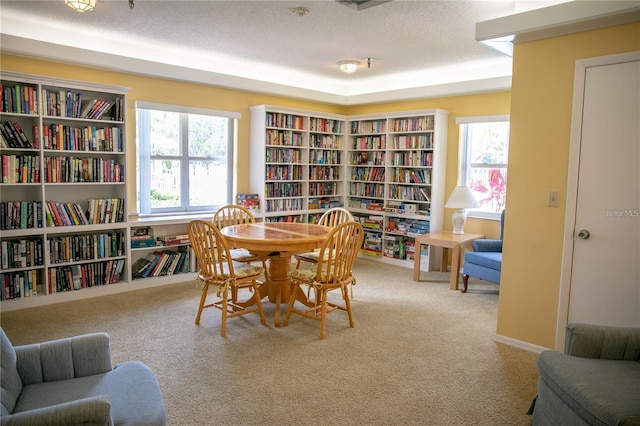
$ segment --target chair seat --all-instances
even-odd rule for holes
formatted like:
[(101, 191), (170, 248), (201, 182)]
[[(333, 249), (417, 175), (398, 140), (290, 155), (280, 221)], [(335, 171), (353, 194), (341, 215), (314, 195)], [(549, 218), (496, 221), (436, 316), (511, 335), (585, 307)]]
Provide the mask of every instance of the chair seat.
[(239, 262), (246, 262), (261, 261), (260, 257), (252, 254), (246, 249), (239, 248), (239, 249), (229, 249), (231, 256), (232, 260)]
[[(300, 254), (295, 256), (296, 259), (303, 260), (312, 263), (317, 263), (319, 258), (319, 251), (315, 251), (311, 252), (308, 252)], [(325, 260), (326, 258), (328, 256), (325, 256)]]
[[(297, 280), (303, 283), (314, 287), (329, 284), (333, 282), (333, 277), (327, 277), (326, 267), (325, 269), (323, 266), (323, 270), (321, 276), (321, 282), (316, 281), (317, 271), (317, 267), (306, 269), (298, 269), (294, 270), (289, 273), (290, 278)], [(355, 284), (355, 278), (351, 275), (352, 282), (350, 283)], [(340, 284), (339, 280), (336, 284)]]
[(465, 255), (465, 264), (469, 263), (474, 264), (499, 271), (501, 271), (502, 257), (502, 253), (496, 252), (466, 252)]

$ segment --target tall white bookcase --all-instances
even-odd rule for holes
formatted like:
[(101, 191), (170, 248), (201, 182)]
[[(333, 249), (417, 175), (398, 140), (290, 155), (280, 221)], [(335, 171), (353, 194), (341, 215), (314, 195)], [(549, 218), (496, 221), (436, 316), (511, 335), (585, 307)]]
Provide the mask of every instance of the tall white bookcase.
[(250, 108), (251, 135), (249, 191), (260, 195), (260, 216), (266, 221), (285, 221), (314, 222), (324, 210), (331, 207), (342, 206), (344, 202), (344, 187), (345, 171), (344, 158), (345, 118), (341, 116), (263, 105)]
[[(251, 107), (250, 192), (259, 194), (261, 200), (260, 215), (266, 220), (291, 220), (312, 222), (326, 209), (338, 205), (347, 207), (367, 230), (362, 254), (378, 260), (410, 268), (413, 267), (415, 237), (419, 234), (443, 229), (443, 216), (448, 112), (439, 109), (356, 116), (335, 116), (265, 105)], [(421, 259), (425, 270), (438, 264), (438, 253), (428, 253), (429, 247), (424, 247)]]
[(2, 181), (0, 188), (2, 228), (0, 232), (2, 309), (7, 310), (82, 298), (89, 294), (105, 294), (122, 290), (116, 287), (128, 281), (128, 235), (125, 173), (126, 163), (126, 137), (125, 124), (126, 88), (2, 73), (2, 107), (0, 115), (3, 127), (2, 162)]

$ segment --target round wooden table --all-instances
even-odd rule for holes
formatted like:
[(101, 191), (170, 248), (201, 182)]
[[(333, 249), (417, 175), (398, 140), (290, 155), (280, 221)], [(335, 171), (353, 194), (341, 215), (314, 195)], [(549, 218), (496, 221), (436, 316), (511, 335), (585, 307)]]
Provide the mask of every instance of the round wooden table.
[[(259, 295), (261, 299), (268, 296), (269, 301), (276, 304), (275, 325), (280, 326), (280, 311), (281, 303), (287, 303), (291, 295), (289, 272), (291, 268), (291, 259), (293, 255), (310, 251), (321, 246), (331, 228), (313, 224), (290, 222), (262, 222), (224, 227), (221, 231), (231, 247), (244, 248), (257, 255), (268, 257), (268, 269), (265, 273), (265, 281), (259, 287)], [(244, 304), (248, 305), (255, 304), (255, 295)]]

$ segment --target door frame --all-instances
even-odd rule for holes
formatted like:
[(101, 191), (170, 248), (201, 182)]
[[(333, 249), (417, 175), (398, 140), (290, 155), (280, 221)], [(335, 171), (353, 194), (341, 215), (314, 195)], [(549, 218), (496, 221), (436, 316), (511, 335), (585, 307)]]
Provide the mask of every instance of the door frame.
[(629, 62), (640, 61), (640, 51), (576, 60), (575, 69), (570, 140), (570, 146), (566, 195), (566, 203), (561, 274), (560, 281), (555, 350), (564, 351), (566, 331), (568, 320), (572, 268), (575, 238), (574, 234), (576, 218), (581, 143), (582, 139), (583, 109), (586, 74), (587, 69), (591, 67), (620, 64)]

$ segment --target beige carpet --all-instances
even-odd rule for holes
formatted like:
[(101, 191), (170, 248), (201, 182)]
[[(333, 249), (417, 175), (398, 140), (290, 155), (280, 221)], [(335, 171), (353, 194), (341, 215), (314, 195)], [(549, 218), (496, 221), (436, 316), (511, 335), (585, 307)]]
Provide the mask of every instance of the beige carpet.
[(220, 312), (206, 309), (199, 327), (193, 323), (200, 293), (192, 282), (167, 286), (1, 314), (1, 325), (15, 345), (104, 330), (111, 335), (113, 362), (138, 359), (147, 363), (157, 375), (165, 400), (169, 425), (326, 425), (528, 425), (529, 417), (525, 413), (536, 390), (535, 354), (497, 343), (492, 338), (495, 332), (498, 295), (496, 286), (474, 282), (468, 295), (449, 290), (446, 274), (424, 273), (422, 277), (439, 281), (414, 283), (411, 279), (413, 271), (358, 258), (354, 271), (358, 279), (353, 305), (356, 327), (349, 329), (345, 312), (330, 313), (327, 328), (327, 340), (319, 341), (319, 323), (299, 316), (292, 317), (289, 327), (274, 328), (274, 307), (266, 302), (267, 326), (260, 325), (257, 314), (228, 320), (226, 339), (219, 336)]

